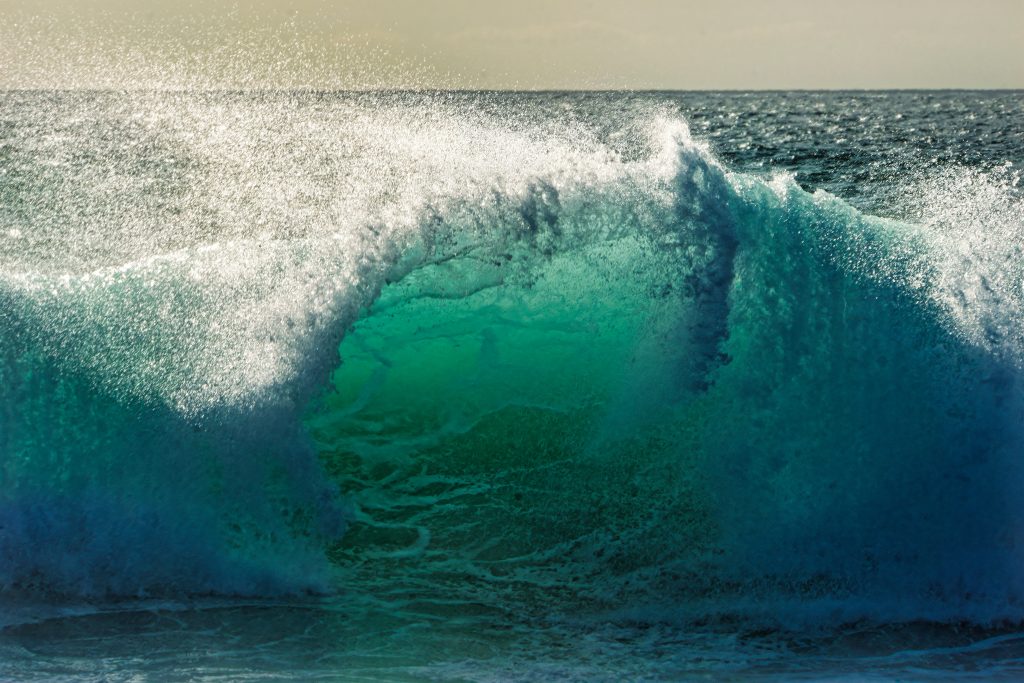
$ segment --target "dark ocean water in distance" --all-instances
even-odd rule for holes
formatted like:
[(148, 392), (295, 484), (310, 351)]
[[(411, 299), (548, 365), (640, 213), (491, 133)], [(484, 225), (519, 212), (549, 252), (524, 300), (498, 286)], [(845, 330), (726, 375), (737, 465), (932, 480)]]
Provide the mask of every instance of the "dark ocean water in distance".
[(718, 680), (1016, 680), (1024, 671), (1024, 384), (1024, 91), (529, 93), (401, 92), (364, 93), (0, 92), (0, 678), (7, 680)]

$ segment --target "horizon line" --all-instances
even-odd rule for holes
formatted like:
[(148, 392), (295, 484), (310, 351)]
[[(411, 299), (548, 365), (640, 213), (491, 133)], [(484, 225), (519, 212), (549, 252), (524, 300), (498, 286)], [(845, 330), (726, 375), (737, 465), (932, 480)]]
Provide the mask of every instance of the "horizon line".
[(835, 93), (885, 93), (976, 92), (1013, 93), (1024, 92), (1024, 86), (1000, 88), (972, 87), (909, 87), (887, 88), (862, 87), (810, 88), (675, 88), (503, 88), (379, 87), (320, 88), (308, 86), (290, 87), (205, 87), (201, 88), (128, 86), (124, 87), (0, 87), (0, 92), (52, 92), (103, 93), (126, 92), (203, 93), (338, 93), (455, 93), (478, 94), (512, 93), (519, 94), (555, 94), (564, 93), (597, 94), (635, 93), (643, 94), (698, 93), (814, 93), (828, 92)]

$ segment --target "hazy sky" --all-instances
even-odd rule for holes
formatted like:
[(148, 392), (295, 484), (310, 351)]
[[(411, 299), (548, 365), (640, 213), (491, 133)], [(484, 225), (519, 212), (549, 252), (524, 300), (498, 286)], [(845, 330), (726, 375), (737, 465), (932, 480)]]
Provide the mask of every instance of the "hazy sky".
[(0, 0), (0, 87), (79, 87), (131, 85), (210, 85), (268, 87), (651, 88), (680, 89), (785, 88), (1024, 88), (1024, 0), (374, 0), (250, 0), (241, 2), (154, 0)]

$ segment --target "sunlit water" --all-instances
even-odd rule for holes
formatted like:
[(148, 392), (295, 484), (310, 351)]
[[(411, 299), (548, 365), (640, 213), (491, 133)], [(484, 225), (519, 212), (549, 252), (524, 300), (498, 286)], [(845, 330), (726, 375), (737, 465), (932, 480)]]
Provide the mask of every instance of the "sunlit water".
[(1024, 545), (1023, 391), (1024, 221), (1018, 170), (1024, 162), (1024, 97), (1019, 93), (526, 94), (108, 93), (7, 92), (0, 96), (0, 672), (4, 679), (195, 680), (302, 677), (344, 680), (670, 680), (689, 677), (807, 679), (1018, 678), (1024, 669)]

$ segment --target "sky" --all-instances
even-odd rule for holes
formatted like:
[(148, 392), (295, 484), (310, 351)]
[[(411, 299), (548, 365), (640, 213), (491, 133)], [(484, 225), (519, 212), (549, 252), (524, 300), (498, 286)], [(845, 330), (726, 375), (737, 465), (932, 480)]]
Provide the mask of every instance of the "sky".
[(241, 0), (237, 2), (174, 0), (0, 0), (0, 87), (226, 87), (572, 89), (1024, 88), (1024, 0), (409, 0)]

